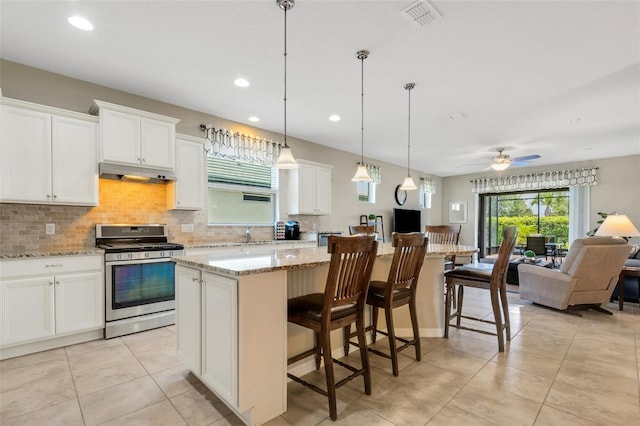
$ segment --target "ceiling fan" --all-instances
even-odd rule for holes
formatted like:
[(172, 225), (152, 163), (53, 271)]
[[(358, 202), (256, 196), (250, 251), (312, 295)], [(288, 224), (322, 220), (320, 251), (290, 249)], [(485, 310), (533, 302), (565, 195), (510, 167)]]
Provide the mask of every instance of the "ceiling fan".
[(535, 154), (526, 156), (518, 157), (511, 159), (509, 155), (503, 154), (504, 148), (497, 148), (498, 154), (493, 159), (491, 166), (494, 170), (502, 171), (509, 167), (511, 164), (521, 166), (530, 164), (530, 160), (532, 160), (540, 158), (540, 155)]

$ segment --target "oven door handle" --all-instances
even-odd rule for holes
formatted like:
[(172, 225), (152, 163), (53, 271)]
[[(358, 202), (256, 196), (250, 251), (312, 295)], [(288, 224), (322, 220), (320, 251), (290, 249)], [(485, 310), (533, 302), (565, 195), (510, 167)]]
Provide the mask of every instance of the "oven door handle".
[(169, 258), (155, 258), (153, 259), (131, 259), (115, 261), (106, 261), (105, 266), (109, 266), (133, 264), (155, 263), (170, 262), (174, 262)]

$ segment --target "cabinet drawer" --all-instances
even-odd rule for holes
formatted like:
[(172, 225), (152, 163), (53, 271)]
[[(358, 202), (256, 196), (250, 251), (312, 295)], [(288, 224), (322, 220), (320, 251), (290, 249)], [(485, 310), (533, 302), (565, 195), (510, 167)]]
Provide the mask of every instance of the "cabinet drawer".
[(64, 273), (97, 270), (103, 269), (103, 255), (93, 255), (91, 256), (71, 256), (49, 257), (4, 261), (0, 262), (0, 279), (29, 276), (48, 275), (54, 275)]

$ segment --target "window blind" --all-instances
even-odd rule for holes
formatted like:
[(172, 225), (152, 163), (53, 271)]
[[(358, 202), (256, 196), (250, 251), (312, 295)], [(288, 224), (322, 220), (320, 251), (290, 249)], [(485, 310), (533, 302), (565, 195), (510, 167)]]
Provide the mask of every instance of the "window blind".
[(274, 175), (271, 166), (245, 163), (232, 160), (207, 157), (207, 168), (208, 182), (213, 183), (221, 183), (247, 186), (273, 189)]

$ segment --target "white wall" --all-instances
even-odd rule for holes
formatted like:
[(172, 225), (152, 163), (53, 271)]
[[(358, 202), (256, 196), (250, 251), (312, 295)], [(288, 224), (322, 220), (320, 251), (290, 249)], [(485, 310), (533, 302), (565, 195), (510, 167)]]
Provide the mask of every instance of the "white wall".
[[(615, 212), (627, 214), (636, 227), (640, 230), (640, 155), (632, 156), (603, 159), (585, 162), (566, 163), (550, 166), (506, 169), (501, 175), (507, 176), (556, 170), (588, 168), (595, 166), (599, 167), (598, 174), (598, 184), (591, 187), (590, 229), (594, 229), (599, 218), (598, 212)], [(478, 196), (471, 192), (470, 180), (482, 177), (497, 177), (499, 172), (488, 172), (486, 173), (443, 178), (443, 197), (440, 205), (442, 209), (441, 213), (444, 220), (448, 220), (448, 206), (451, 201), (466, 201), (468, 205), (468, 223), (463, 225), (460, 239), (462, 244), (477, 245), (477, 229), (478, 217), (477, 206)]]

